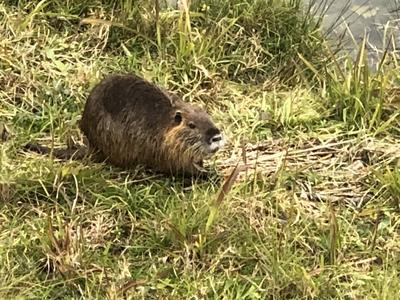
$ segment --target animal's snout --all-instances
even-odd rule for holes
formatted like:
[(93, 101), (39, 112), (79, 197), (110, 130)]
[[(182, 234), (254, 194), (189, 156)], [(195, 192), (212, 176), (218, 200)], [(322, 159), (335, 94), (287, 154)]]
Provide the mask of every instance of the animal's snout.
[(206, 132), (206, 141), (210, 144), (220, 141), (222, 138), (220, 130), (218, 128), (212, 127), (213, 128), (209, 128)]
[(224, 146), (224, 138), (219, 129), (214, 129), (211, 136), (210, 134), (209, 137), (208, 141), (209, 147), (209, 151), (210, 153), (214, 153), (220, 149)]
[(215, 127), (211, 127), (213, 128), (208, 129), (206, 133), (206, 136), (205, 141), (208, 145), (207, 149), (209, 153), (213, 154), (224, 146), (225, 141), (224, 137), (219, 129)]
[(209, 144), (210, 142), (210, 144), (215, 143), (222, 141), (222, 135), (218, 133), (211, 137)]

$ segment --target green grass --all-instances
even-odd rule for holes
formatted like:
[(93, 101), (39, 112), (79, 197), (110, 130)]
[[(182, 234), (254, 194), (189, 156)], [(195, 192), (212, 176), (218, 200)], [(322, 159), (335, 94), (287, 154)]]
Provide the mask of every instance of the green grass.
[[(400, 143), (399, 61), (386, 51), (376, 71), (365, 65), (365, 45), (361, 43), (358, 57), (354, 59), (333, 54), (319, 30), (320, 20), (299, 10), (300, 1), (192, 1), (188, 11), (160, 10), (158, 22), (152, 1), (83, 1), (4, 1), (0, 6), (0, 212), (0, 299), (337, 299), (396, 299), (400, 285)], [(202, 104), (228, 136), (230, 143), (212, 162), (225, 181), (191, 182), (151, 175), (141, 170), (124, 170), (88, 161), (60, 161), (22, 151), (22, 145), (35, 139), (49, 145), (62, 146), (71, 138), (80, 141), (82, 137), (77, 125), (88, 91), (107, 73), (125, 71), (138, 73), (180, 94), (185, 100)]]

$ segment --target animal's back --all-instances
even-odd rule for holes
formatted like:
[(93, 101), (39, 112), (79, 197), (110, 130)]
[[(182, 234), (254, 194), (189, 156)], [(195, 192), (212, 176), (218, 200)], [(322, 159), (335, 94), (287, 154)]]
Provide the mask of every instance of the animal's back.
[(112, 116), (115, 120), (119, 119), (122, 120), (128, 116), (134, 116), (139, 119), (146, 119), (145, 125), (151, 129), (152, 127), (159, 128), (161, 123), (166, 120), (165, 115), (171, 112), (172, 106), (170, 99), (162, 90), (153, 84), (135, 75), (111, 75), (102, 80), (91, 92), (86, 103), (82, 118), (82, 125), (86, 130), (89, 125), (86, 121), (90, 122), (92, 117), (96, 117), (99, 112), (103, 112)]
[[(172, 114), (172, 104), (170, 99), (161, 89), (147, 81), (134, 75), (111, 75), (104, 79), (93, 89), (88, 98), (82, 116), (80, 127), (87, 138), (91, 147), (98, 151), (116, 165), (127, 166), (138, 162), (154, 164), (155, 154), (154, 147), (159, 147), (160, 137), (156, 138), (160, 133), (160, 128), (168, 127), (166, 115)], [(146, 162), (151, 158), (153, 162)], [(133, 146), (131, 141), (136, 141)]]

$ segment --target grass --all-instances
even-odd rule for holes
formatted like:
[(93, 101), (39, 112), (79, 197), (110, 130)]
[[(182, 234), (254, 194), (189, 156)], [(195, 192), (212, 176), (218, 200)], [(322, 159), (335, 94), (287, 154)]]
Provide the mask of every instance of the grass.
[[(193, 1), (187, 9), (175, 10), (162, 8), (157, 15), (152, 2), (114, 1), (4, 1), (0, 6), (0, 125), (0, 298), (31, 299), (396, 299), (400, 285), (399, 201), (400, 197), (400, 137), (399, 64), (396, 56), (384, 51), (376, 70), (366, 65), (365, 44), (361, 42), (357, 58), (343, 57), (331, 50), (319, 30), (320, 22), (309, 13), (300, 14), (300, 1)], [(22, 151), (22, 145), (34, 139), (53, 146), (65, 145), (69, 139), (82, 140), (77, 124), (88, 92), (104, 74), (123, 71), (136, 72), (178, 93), (187, 101), (201, 103), (223, 128), (231, 143), (211, 163), (226, 180), (194, 181), (189, 185), (176, 179), (150, 175), (140, 170), (124, 170), (88, 161), (60, 161)]]

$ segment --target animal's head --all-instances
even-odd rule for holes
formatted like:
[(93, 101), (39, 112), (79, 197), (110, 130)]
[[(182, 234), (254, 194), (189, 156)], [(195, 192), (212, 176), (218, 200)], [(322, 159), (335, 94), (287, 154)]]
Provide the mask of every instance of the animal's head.
[(181, 151), (190, 156), (195, 162), (199, 162), (210, 157), (216, 153), (225, 143), (223, 135), (213, 122), (208, 114), (200, 107), (180, 101), (174, 105), (171, 117), (171, 121), (172, 127), (170, 132), (171, 142), (176, 142), (181, 149)]

